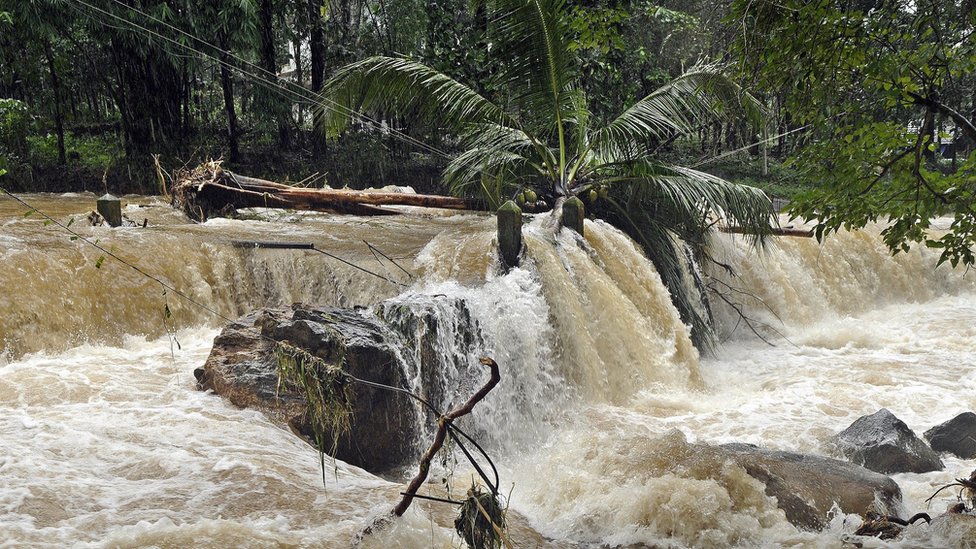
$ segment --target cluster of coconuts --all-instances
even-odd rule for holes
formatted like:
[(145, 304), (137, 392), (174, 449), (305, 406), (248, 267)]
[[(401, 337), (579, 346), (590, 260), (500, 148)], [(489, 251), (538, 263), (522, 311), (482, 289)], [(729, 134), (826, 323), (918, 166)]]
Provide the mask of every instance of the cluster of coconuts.
[(597, 186), (592, 186), (587, 193), (587, 197), (590, 203), (595, 203), (599, 199), (606, 199), (609, 194), (609, 188), (605, 185), (599, 185)]
[(547, 203), (543, 200), (540, 199), (535, 191), (531, 189), (526, 189), (515, 196), (516, 203), (521, 207), (527, 207), (531, 210), (542, 210), (547, 207)]

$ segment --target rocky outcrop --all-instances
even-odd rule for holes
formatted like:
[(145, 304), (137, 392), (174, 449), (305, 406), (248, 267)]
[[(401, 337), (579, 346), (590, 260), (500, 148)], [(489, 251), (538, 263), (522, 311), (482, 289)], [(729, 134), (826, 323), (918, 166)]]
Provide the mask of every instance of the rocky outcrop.
[[(772, 511), (766, 498), (775, 498), (775, 503), (790, 523), (801, 529), (817, 531), (826, 527), (837, 505), (844, 513), (866, 514), (870, 512), (893, 514), (901, 501), (901, 491), (893, 479), (848, 462), (819, 456), (767, 449), (748, 444), (736, 443), (716, 445), (700, 442), (689, 442), (681, 430), (673, 429), (658, 437), (636, 436), (632, 437), (612, 436), (601, 439), (601, 448), (581, 451), (580, 470), (586, 474), (598, 473), (603, 484), (619, 483), (628, 487), (644, 485), (645, 479), (673, 477), (695, 481), (711, 481), (724, 490), (723, 496), (735, 501), (734, 506), (755, 509), (749, 514), (761, 522), (768, 520), (767, 512)], [(675, 480), (675, 486), (682, 486), (682, 480)]]
[(825, 457), (765, 449), (752, 445), (735, 443), (718, 446), (703, 450), (713, 452), (739, 465), (751, 476), (764, 483), (766, 495), (777, 498), (777, 504), (792, 524), (803, 529), (818, 530), (826, 526), (830, 512), (835, 504), (847, 513), (865, 514), (869, 511), (886, 513), (894, 509), (902, 497), (898, 485), (890, 478), (853, 464)]
[(947, 452), (964, 459), (976, 458), (976, 413), (970, 412), (965, 412), (948, 421), (930, 429), (924, 433), (924, 438), (929, 441), (932, 449), (939, 452)]
[(834, 437), (832, 441), (837, 451), (851, 461), (877, 472), (887, 474), (910, 472), (921, 473), (942, 470), (944, 466), (939, 456), (904, 423), (886, 409), (881, 409), (877, 413), (859, 418), (846, 429)]
[[(359, 378), (393, 386), (403, 386), (402, 368), (393, 345), (397, 336), (368, 313), (357, 310), (331, 309), (297, 305), (290, 309), (261, 309), (247, 315), (228, 327), (215, 339), (212, 351), (204, 367), (196, 372), (200, 388), (213, 390), (238, 406), (260, 409), (309, 439), (313, 432), (306, 416), (305, 400), (291, 387), (279, 388), (277, 366), (274, 350), (276, 341), (286, 341), (305, 350)], [(335, 457), (374, 472), (383, 471), (403, 464), (414, 458), (415, 439), (418, 435), (420, 417), (413, 402), (405, 395), (357, 384), (354, 389), (354, 401), (351, 432), (340, 437)]]

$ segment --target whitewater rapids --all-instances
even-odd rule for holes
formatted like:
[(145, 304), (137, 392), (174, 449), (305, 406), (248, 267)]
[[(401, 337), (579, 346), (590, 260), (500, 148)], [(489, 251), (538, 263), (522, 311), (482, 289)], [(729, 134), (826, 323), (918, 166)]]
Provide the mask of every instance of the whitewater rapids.
[[(654, 269), (627, 238), (607, 225), (587, 222), (585, 244), (566, 232), (553, 239), (538, 224), (526, 228), (527, 255), (521, 266), (502, 276), (493, 269), (492, 217), (407, 215), (381, 221), (311, 215), (268, 222), (220, 220), (192, 226), (153, 199), (132, 199), (125, 213), (150, 219), (150, 229), (74, 228), (225, 316), (233, 317), (257, 306), (306, 301), (345, 306), (421, 301), (442, 294), (464, 299), (480, 332), (480, 349), (441, 349), (466, 356), (489, 352), (503, 367), (503, 382), (472, 418), (501, 466), (503, 492), (510, 490), (515, 532), (524, 546), (593, 547), (640, 544), (657, 547), (840, 547), (859, 521), (840, 512), (823, 533), (802, 532), (791, 526), (757, 481), (736, 467), (675, 472), (666, 467), (670, 455), (695, 442), (746, 442), (783, 450), (824, 454), (826, 439), (859, 417), (886, 406), (918, 433), (976, 406), (976, 282), (971, 274), (935, 265), (935, 255), (924, 250), (890, 257), (874, 230), (835, 235), (822, 246), (808, 239), (780, 239), (759, 255), (731, 236), (718, 236), (712, 251), (738, 271), (742, 306), (771, 346), (756, 337), (726, 308), (716, 307), (725, 341), (715, 357), (700, 357)], [(0, 372), (0, 547), (349, 547), (361, 527), (391, 507), (403, 485), (339, 462), (322, 477), (317, 452), (255, 411), (238, 410), (217, 396), (197, 391), (192, 371), (203, 364), (221, 322), (108, 258), (96, 269), (98, 254), (8, 202), (0, 202), (1, 339), (5, 346)], [(365, 547), (448, 548), (460, 545), (444, 506), (416, 504), (402, 522), (367, 541)], [(945, 471), (895, 476), (905, 495), (904, 514), (941, 512), (953, 499), (947, 492), (928, 509), (923, 501), (939, 486), (972, 471), (972, 463), (943, 455)], [(406, 284), (406, 289), (309, 253), (231, 248), (230, 239), (308, 241)], [(92, 196), (30, 196), (58, 220), (84, 216)], [(903, 546), (940, 547), (954, 544), (937, 533), (924, 533)], [(363, 239), (395, 258), (414, 278), (370, 253)]]

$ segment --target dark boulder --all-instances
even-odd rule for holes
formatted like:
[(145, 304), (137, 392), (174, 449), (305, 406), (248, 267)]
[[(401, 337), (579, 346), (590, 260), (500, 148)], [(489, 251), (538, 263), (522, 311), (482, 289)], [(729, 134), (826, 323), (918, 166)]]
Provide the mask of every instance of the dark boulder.
[(965, 412), (952, 419), (928, 430), (924, 434), (925, 439), (929, 441), (932, 449), (939, 452), (947, 452), (964, 459), (976, 458), (976, 413), (970, 412)]
[(764, 483), (766, 495), (776, 498), (778, 507), (784, 511), (788, 520), (797, 527), (812, 530), (819, 530), (826, 526), (832, 509), (835, 504), (846, 513), (865, 514), (870, 511), (882, 513), (892, 512), (901, 498), (901, 492), (897, 484), (891, 478), (850, 463), (820, 456), (765, 449), (749, 444), (734, 443), (713, 447), (716, 452), (739, 465), (751, 476)]
[(886, 409), (882, 409), (875, 413), (859, 418), (846, 429), (834, 437), (832, 441), (838, 451), (851, 461), (879, 473), (888, 474), (909, 472), (920, 473), (942, 470), (944, 466), (939, 456), (904, 423)]
[(673, 429), (658, 437), (613, 435), (599, 451), (591, 449), (582, 451), (580, 469), (587, 472), (594, 465), (610, 482), (633, 483), (636, 474), (638, 484), (642, 477), (657, 478), (673, 475), (685, 479), (713, 481), (724, 489), (736, 508), (755, 508), (761, 515), (766, 513), (768, 503), (759, 501), (756, 491), (760, 489), (767, 498), (775, 498), (775, 505), (782, 511), (789, 522), (800, 529), (818, 531), (826, 527), (837, 506), (845, 513), (865, 513), (893, 514), (901, 502), (901, 490), (892, 479), (848, 462), (819, 456), (767, 449), (748, 444), (737, 443), (716, 445), (700, 442), (689, 442), (681, 431)]
[[(202, 371), (197, 375), (200, 388), (213, 390), (238, 406), (256, 408), (308, 438), (312, 436), (304, 399), (292, 387), (279, 388), (275, 341), (286, 341), (311, 353), (358, 378), (392, 386), (403, 386), (402, 365), (395, 352), (396, 335), (369, 313), (358, 310), (331, 309), (297, 305), (290, 309), (261, 309), (245, 316), (225, 328), (215, 340), (212, 351)], [(406, 463), (414, 457), (421, 416), (412, 400), (406, 395), (357, 384), (354, 388), (354, 401), (351, 432), (340, 437), (335, 457), (374, 472), (384, 471)]]

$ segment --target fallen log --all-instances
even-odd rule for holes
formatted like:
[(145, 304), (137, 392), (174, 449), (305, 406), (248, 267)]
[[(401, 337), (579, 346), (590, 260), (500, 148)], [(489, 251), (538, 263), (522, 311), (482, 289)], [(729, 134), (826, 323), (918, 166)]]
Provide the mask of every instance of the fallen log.
[(481, 201), (453, 197), (407, 193), (375, 192), (297, 187), (232, 173), (223, 169), (218, 161), (210, 161), (195, 168), (178, 173), (171, 188), (172, 204), (194, 220), (203, 221), (215, 215), (227, 215), (240, 208), (259, 207), (331, 212), (358, 215), (395, 215), (401, 212), (379, 206), (415, 206), (464, 210), (486, 210), (485, 205)]
[[(807, 237), (813, 237), (814, 233), (812, 230), (789, 228), (770, 228), (767, 233), (774, 236)], [(725, 233), (734, 234), (755, 235), (759, 233), (742, 227), (734, 226), (723, 226), (718, 229)]]

